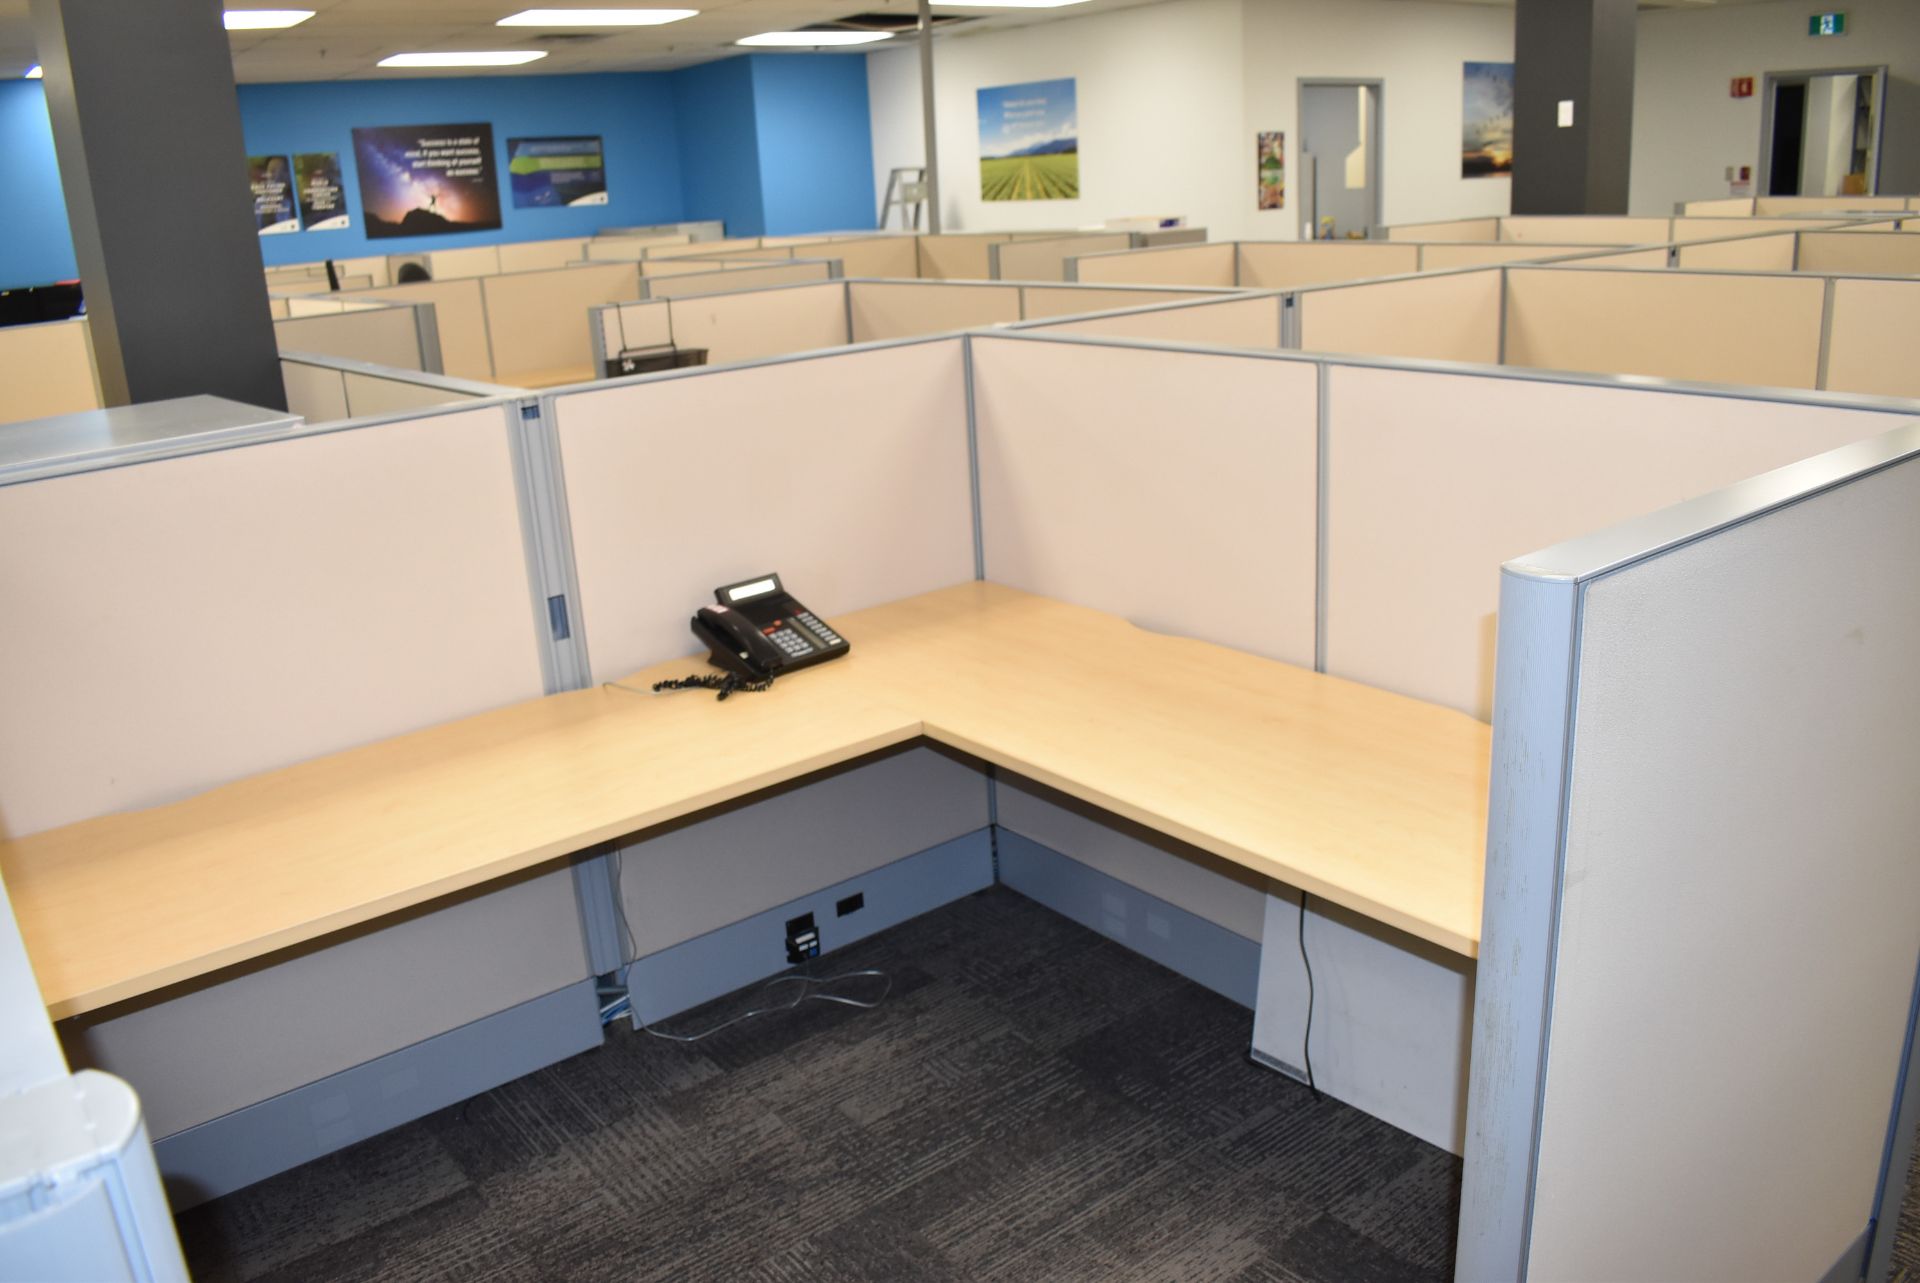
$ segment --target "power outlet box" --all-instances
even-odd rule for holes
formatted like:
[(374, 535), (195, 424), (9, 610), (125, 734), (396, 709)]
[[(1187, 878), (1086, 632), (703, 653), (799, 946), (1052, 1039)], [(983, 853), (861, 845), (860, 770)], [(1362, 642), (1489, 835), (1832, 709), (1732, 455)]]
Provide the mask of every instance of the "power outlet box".
[(836, 917), (843, 917), (864, 908), (864, 893), (857, 892), (836, 901)]
[(809, 912), (787, 920), (785, 934), (788, 964), (797, 965), (820, 955), (820, 940), (813, 914)]

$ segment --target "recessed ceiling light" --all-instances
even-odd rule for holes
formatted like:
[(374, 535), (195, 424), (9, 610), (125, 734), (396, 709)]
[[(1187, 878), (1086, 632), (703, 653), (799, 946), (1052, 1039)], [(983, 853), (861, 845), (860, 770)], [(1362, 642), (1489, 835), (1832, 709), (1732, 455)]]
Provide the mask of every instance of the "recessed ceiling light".
[(462, 67), (507, 66), (525, 64), (547, 56), (547, 51), (469, 51), (465, 52), (411, 52), (395, 54), (380, 60), (378, 65), (382, 67)]
[(660, 25), (696, 16), (700, 12), (694, 9), (638, 8), (581, 9), (567, 8), (563, 9), (529, 9), (498, 20), (498, 26), (578, 27), (616, 27)]
[(807, 47), (841, 46), (863, 44), (891, 38), (890, 32), (832, 31), (776, 31), (758, 34), (740, 39), (735, 44), (746, 46)]
[(28, 69), (24, 74), (23, 78), (30, 79), (43, 79), (43, 70), (41, 65), (35, 64)]
[(314, 16), (314, 11), (301, 9), (238, 10), (230, 9), (224, 12), (223, 19), (226, 30), (249, 30), (282, 29), (300, 24)]

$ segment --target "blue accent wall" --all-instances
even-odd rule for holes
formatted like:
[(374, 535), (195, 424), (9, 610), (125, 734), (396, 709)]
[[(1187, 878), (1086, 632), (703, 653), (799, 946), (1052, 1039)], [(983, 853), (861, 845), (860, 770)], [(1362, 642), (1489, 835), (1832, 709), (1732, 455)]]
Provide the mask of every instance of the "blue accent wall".
[(0, 288), (36, 285), (75, 278), (78, 274), (42, 85), (36, 81), (0, 80)]
[[(680, 221), (684, 215), (674, 92), (668, 76), (645, 73), (595, 75), (471, 77), (244, 85), (238, 91), (248, 154), (269, 156), (324, 150), (339, 153), (352, 228), (336, 231), (304, 232), (260, 238), (267, 264), (591, 235), (598, 227)], [(491, 123), (502, 206), (502, 229), (492, 232), (369, 240), (364, 233), (350, 130), (356, 127), (471, 122)], [(515, 210), (506, 171), (508, 138), (586, 134), (602, 136), (610, 202), (603, 206)]]
[(871, 229), (877, 225), (866, 57), (862, 54), (753, 55), (751, 59), (765, 234), (786, 235), (825, 230)]
[(767, 233), (758, 150), (753, 58), (738, 57), (682, 69), (671, 74), (679, 124), (678, 145), (685, 217), (690, 220), (723, 219), (729, 236), (755, 236)]
[[(600, 227), (721, 218), (734, 236), (871, 228), (876, 217), (865, 58), (857, 54), (745, 55), (665, 73), (427, 78), (246, 85), (237, 91), (249, 154), (339, 153), (350, 229), (261, 237), (262, 259), (273, 264), (590, 235)], [(503, 227), (494, 232), (370, 240), (365, 236), (350, 131), (357, 126), (464, 123), (491, 123), (501, 190)], [(42, 86), (37, 82), (0, 80), (0, 289), (78, 276)], [(506, 177), (506, 141), (512, 137), (599, 134), (603, 139), (610, 197), (605, 206), (516, 210)], [(243, 168), (236, 161), (235, 200), (246, 200)]]

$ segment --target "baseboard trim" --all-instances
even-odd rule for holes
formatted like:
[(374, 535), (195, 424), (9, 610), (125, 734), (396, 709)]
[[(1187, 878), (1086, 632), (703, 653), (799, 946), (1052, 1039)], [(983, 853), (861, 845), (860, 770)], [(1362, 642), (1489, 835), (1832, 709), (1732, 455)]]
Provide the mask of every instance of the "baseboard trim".
[[(633, 961), (625, 972), (635, 1020), (650, 1025), (786, 970), (784, 924), (801, 913), (813, 913), (824, 954), (988, 887), (994, 882), (991, 831), (985, 827)], [(836, 916), (836, 902), (857, 892), (864, 897), (864, 907), (844, 918)]]
[(173, 1209), (177, 1212), (236, 1190), (478, 1094), (599, 1045), (603, 1041), (594, 982), (591, 978), (155, 1141), (153, 1146)]
[(1006, 886), (1251, 1010), (1258, 991), (1260, 944), (1003, 827), (998, 830), (999, 877)]

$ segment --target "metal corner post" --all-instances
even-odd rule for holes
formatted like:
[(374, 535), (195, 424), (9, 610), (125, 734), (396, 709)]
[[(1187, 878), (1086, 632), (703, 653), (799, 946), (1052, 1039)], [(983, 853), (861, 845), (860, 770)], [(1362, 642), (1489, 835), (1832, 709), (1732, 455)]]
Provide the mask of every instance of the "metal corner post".
[(932, 18), (929, 0), (918, 0), (918, 19), (919, 58), (924, 134), (926, 203), (928, 215), (928, 234), (941, 234), (941, 214), (934, 86), (932, 35)]

